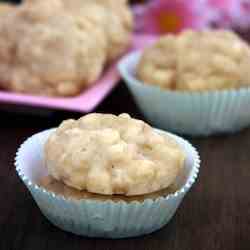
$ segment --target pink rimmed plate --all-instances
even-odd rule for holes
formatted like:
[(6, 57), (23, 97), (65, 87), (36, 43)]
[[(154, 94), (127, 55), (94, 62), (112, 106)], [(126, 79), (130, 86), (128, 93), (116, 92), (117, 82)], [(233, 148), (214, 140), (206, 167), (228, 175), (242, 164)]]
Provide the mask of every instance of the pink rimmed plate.
[[(94, 110), (97, 105), (103, 100), (120, 81), (120, 75), (117, 69), (117, 62), (106, 69), (101, 77), (94, 85), (89, 88), (84, 90), (80, 95), (73, 97), (51, 97), (20, 94), (14, 92), (4, 91), (0, 91), (0, 103), (12, 104), (19, 105), (52, 109), (56, 109), (72, 111), (81, 112), (85, 113)], [(145, 35), (135, 35), (133, 40), (133, 44), (132, 49), (139, 49), (144, 47), (154, 41), (154, 37)]]

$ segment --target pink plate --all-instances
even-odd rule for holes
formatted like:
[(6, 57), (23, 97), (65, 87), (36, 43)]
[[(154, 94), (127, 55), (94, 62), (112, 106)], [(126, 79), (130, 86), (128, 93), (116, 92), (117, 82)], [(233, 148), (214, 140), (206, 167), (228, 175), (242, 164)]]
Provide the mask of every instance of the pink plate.
[[(118, 83), (120, 79), (120, 76), (117, 69), (117, 63), (115, 63), (108, 68), (107, 68), (100, 79), (91, 87), (83, 91), (80, 95), (73, 97), (52, 97), (38, 96), (22, 94), (6, 91), (0, 91), (0, 102), (10, 104), (18, 104), (33, 107), (42, 107), (52, 109), (57, 109), (73, 111), (82, 112), (89, 112), (93, 110), (108, 94)], [(132, 49), (137, 49), (142, 48), (151, 43), (155, 39), (150, 36), (136, 35), (138, 36), (134, 36)]]

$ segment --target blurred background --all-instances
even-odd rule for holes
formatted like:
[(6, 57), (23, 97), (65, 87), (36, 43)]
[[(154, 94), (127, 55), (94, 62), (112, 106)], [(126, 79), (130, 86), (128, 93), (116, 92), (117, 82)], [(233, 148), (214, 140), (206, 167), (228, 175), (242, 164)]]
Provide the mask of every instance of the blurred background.
[[(192, 28), (192, 29), (208, 27), (233, 29), (243, 33), (250, 28), (250, 0), (192, 0), (188, 1), (178, 0), (130, 0), (136, 19), (136, 32), (157, 33), (177, 32), (185, 28)], [(22, 0), (0, 0), (0, 2), (5, 2), (20, 3)]]
[[(250, 0), (165, 0), (150, 0), (146, 1), (140, 0), (130, 0), (131, 5), (135, 18), (135, 32), (138, 34), (149, 34), (155, 36), (157, 36), (168, 33), (177, 33), (187, 28), (195, 29), (214, 28), (231, 29), (235, 31), (248, 41), (249, 41), (250, 13)], [(141, 117), (141, 115), (133, 101), (133, 99), (124, 85), (120, 84), (109, 96), (102, 104), (97, 107), (96, 111), (101, 112), (110, 112), (110, 107), (112, 107), (112, 112), (116, 114), (123, 112), (129, 112), (136, 117)], [(15, 106), (15, 109), (9, 108), (9, 104), (7, 105), (1, 105), (1, 109), (7, 111), (6, 115), (15, 111), (25, 110), (22, 113), (26, 114), (26, 107)], [(42, 116), (48, 112), (44, 109), (43, 109), (33, 111), (37, 121), (37, 114)], [(68, 112), (60, 111), (55, 111), (60, 113), (60, 118), (55, 120), (57, 121), (69, 116)], [(18, 3), (22, 1), (18, 0), (0, 0), (0, 2), (7, 2)], [(126, 105), (120, 105), (120, 99), (128, 100), (127, 101)], [(18, 119), (26, 120), (22, 114)], [(11, 119), (17, 119), (17, 117), (11, 115)], [(73, 111), (70, 116), (75, 116)], [(80, 116), (76, 113), (76, 117)], [(32, 112), (27, 113), (32, 114)]]

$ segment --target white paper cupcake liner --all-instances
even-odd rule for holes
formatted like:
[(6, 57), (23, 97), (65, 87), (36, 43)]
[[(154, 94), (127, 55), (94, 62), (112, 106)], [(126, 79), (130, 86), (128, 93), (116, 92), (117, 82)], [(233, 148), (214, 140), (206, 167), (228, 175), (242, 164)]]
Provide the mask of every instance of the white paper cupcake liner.
[(136, 201), (131, 202), (119, 201), (101, 201), (89, 199), (76, 200), (64, 198), (64, 197), (45, 190), (36, 184), (43, 177), (47, 175), (45, 164), (43, 158), (43, 152), (44, 144), (52, 130), (47, 130), (31, 137), (24, 142), (20, 147), (17, 153), (15, 163), (17, 172), (29, 190), (43, 214), (55, 225), (62, 229), (76, 234), (90, 237), (117, 238), (132, 237), (150, 233), (164, 226), (173, 216), (183, 198), (195, 181), (199, 172), (200, 160), (197, 151), (186, 141), (176, 136), (170, 134), (178, 143), (186, 153), (186, 159), (183, 173), (177, 178), (176, 183), (181, 187), (178, 191), (165, 197), (161, 197), (155, 200), (147, 199), (142, 202)]
[(175, 133), (191, 135), (208, 135), (222, 133), (228, 133), (237, 131), (250, 125), (250, 88), (234, 90), (211, 91), (201, 92), (186, 92), (166, 90), (152, 85), (146, 85), (135, 78), (136, 66), (141, 56), (141, 52), (134, 52), (123, 58), (119, 65), (120, 72), (132, 94), (137, 104), (148, 120), (155, 126)]

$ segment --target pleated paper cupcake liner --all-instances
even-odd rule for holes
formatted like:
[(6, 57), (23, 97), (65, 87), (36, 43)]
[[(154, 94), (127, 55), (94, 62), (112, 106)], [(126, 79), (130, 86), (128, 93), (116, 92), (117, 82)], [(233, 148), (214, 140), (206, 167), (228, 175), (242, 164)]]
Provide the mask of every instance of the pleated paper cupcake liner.
[[(88, 199), (77, 200), (66, 198), (46, 190), (36, 184), (43, 177), (47, 175), (43, 153), (44, 144), (52, 130), (47, 130), (31, 137), (24, 142), (20, 147), (17, 153), (15, 163), (18, 174), (31, 193), (44, 216), (54, 225), (64, 230), (76, 234), (90, 237), (117, 238), (133, 237), (150, 233), (163, 227), (173, 216), (183, 198), (195, 181), (197, 177), (200, 165), (200, 159), (196, 150), (186, 141), (174, 135), (168, 134), (173, 137), (182, 148), (186, 154), (185, 165), (181, 175), (177, 178), (176, 183), (180, 188), (176, 192), (165, 197), (160, 197), (156, 199), (146, 199), (143, 201), (134, 201), (130, 202), (109, 200), (105, 201)], [(167, 132), (157, 131), (161, 134)]]
[(136, 79), (135, 75), (136, 67), (142, 52), (133, 52), (122, 59), (119, 65), (119, 69), (122, 76), (135, 99), (136, 103), (149, 121), (155, 126), (175, 133), (191, 135), (201, 135), (205, 136), (215, 134), (236, 132), (246, 127), (250, 126), (250, 88), (217, 91), (195, 92), (188, 92), (174, 91), (162, 89), (156, 86), (145, 84)]

